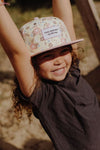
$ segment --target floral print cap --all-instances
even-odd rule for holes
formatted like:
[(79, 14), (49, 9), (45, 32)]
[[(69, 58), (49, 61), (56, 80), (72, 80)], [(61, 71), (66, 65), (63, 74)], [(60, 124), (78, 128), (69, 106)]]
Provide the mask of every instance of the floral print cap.
[(82, 41), (84, 39), (74, 40), (76, 41), (71, 41), (71, 39), (69, 35), (68, 31), (63, 21), (58, 18), (54, 17), (45, 17), (39, 18), (37, 17), (33, 20), (27, 23), (21, 27), (20, 32), (25, 42), (25, 43), (32, 54), (32, 56), (35, 56), (39, 54), (47, 51), (52, 50), (56, 48), (69, 45)]

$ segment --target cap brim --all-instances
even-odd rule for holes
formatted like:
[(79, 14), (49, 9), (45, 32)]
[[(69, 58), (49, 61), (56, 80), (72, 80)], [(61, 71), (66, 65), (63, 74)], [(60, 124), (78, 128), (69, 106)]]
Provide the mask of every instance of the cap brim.
[(72, 41), (68, 43), (63, 44), (56, 47), (50, 48), (52, 49), (47, 49), (43, 51), (43, 50), (37, 53), (32, 53), (31, 57), (32, 56), (33, 57), (42, 53), (47, 52), (51, 50), (65, 46), (70, 45), (81, 42), (85, 39), (77, 39), (79, 40)]

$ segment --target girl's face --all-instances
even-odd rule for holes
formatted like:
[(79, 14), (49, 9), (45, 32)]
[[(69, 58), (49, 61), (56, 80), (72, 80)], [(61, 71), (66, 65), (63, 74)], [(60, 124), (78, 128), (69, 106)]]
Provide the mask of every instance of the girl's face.
[(72, 46), (66, 46), (68, 47), (63, 47), (55, 49), (51, 51), (46, 52), (42, 54), (37, 57), (37, 63), (39, 67), (39, 73), (40, 77), (41, 77), (48, 80), (56, 81), (60, 81), (64, 79), (65, 79), (66, 75), (68, 72), (72, 62), (72, 57), (70, 52), (72, 48), (70, 47)]

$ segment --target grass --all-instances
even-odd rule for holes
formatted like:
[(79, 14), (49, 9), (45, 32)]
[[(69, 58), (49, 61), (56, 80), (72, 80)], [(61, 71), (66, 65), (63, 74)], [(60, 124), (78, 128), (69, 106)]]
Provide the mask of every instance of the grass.
[(16, 7), (18, 8), (13, 7), (15, 8), (8, 8), (9, 13), (11, 14), (12, 18), (18, 27), (19, 28), (25, 23), (33, 19), (35, 18), (33, 17), (38, 17), (51, 16), (52, 14), (52, 8), (47, 9), (45, 8), (41, 8), (40, 10), (40, 8), (36, 10), (32, 11), (33, 10), (28, 11), (30, 10), (22, 12), (20, 8)]

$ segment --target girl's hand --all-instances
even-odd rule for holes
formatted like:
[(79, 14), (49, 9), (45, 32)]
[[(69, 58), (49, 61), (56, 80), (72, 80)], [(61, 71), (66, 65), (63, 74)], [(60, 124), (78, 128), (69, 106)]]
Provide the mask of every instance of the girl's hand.
[(2, 0), (0, 0), (0, 6), (3, 5), (4, 5), (4, 1)]
[(0, 0), (0, 6), (5, 5), (11, 5), (9, 3), (5, 3), (4, 0)]

